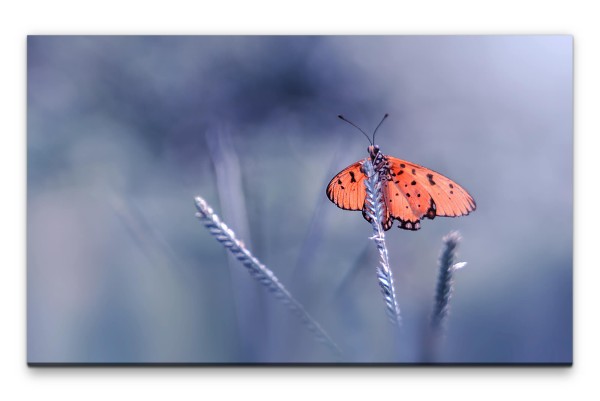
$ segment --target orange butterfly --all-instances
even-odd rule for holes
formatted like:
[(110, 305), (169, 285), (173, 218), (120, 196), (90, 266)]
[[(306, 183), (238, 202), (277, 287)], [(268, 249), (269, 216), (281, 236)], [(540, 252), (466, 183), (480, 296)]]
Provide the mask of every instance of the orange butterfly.
[[(369, 140), (368, 153), (381, 182), (382, 200), (384, 207), (382, 226), (386, 231), (392, 227), (394, 218), (400, 222), (399, 228), (414, 231), (420, 229), (420, 221), (424, 216), (432, 220), (437, 216), (453, 217), (467, 215), (476, 209), (476, 203), (470, 194), (463, 188), (455, 182), (436, 172), (419, 165), (380, 153), (378, 145), (374, 145), (375, 135), (379, 127), (388, 116), (386, 113), (373, 134), (373, 140), (360, 128), (342, 116), (337, 116), (360, 130)], [(364, 180), (366, 175), (362, 168), (363, 159), (349, 166), (336, 175), (327, 186), (326, 193), (329, 199), (340, 208), (346, 210), (362, 210), (363, 217), (371, 223), (371, 219), (364, 210), (365, 204), (366, 192)]]

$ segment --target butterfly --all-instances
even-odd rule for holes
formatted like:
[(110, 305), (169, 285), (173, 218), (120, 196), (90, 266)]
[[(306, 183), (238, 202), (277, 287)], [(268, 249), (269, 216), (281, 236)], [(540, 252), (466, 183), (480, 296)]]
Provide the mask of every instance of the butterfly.
[[(373, 133), (372, 141), (362, 129), (340, 115), (339, 118), (359, 129), (369, 141), (368, 153), (381, 185), (384, 212), (381, 224), (384, 230), (389, 230), (393, 225), (394, 220), (400, 221), (399, 228), (415, 231), (421, 229), (420, 221), (424, 218), (433, 219), (437, 216), (454, 217), (467, 215), (476, 209), (476, 204), (472, 196), (462, 187), (452, 180), (437, 172), (416, 164), (381, 153), (378, 145), (374, 143), (377, 130), (389, 114), (385, 115)], [(362, 210), (363, 217), (369, 222), (373, 221), (365, 209), (366, 190), (364, 181), (367, 176), (363, 169), (363, 159), (347, 167), (333, 177), (326, 189), (326, 195), (335, 205), (344, 210)]]

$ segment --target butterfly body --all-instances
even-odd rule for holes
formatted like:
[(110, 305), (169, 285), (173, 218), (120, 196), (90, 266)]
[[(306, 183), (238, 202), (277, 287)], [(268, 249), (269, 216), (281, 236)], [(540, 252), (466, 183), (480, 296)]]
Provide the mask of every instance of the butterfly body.
[[(437, 216), (455, 217), (469, 214), (476, 209), (475, 201), (467, 191), (455, 182), (439, 173), (416, 164), (380, 153), (378, 146), (374, 144), (368, 147), (369, 156), (381, 183), (382, 199), (384, 210), (384, 215), (381, 223), (384, 230), (390, 230), (395, 219), (400, 222), (399, 228), (415, 231), (421, 228), (420, 221), (424, 218), (433, 219)], [(366, 190), (364, 181), (366, 174), (363, 170), (362, 165), (365, 160), (361, 160), (349, 166), (336, 175), (330, 182), (326, 190), (326, 194), (331, 201), (339, 207), (346, 210), (362, 210), (363, 216), (368, 222), (372, 221), (365, 209)]]

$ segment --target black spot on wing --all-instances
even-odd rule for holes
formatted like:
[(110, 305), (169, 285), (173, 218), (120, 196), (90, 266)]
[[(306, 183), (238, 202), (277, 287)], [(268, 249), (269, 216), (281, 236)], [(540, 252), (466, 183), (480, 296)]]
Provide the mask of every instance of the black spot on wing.
[(425, 216), (430, 219), (434, 219), (436, 216), (436, 206), (432, 198), (430, 201), (430, 206), (427, 211)]
[(353, 171), (349, 171), (351, 172), (349, 173), (351, 177), (351, 183), (353, 183), (357, 182), (355, 178), (355, 175)]

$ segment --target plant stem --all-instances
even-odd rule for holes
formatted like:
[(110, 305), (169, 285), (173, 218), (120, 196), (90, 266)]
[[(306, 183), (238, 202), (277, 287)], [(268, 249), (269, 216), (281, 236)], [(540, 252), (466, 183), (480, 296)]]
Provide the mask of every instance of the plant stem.
[(375, 243), (379, 252), (380, 258), (380, 262), (377, 268), (377, 276), (386, 307), (386, 311), (390, 322), (398, 326), (401, 324), (401, 318), (400, 309), (397, 302), (393, 283), (392, 272), (389, 263), (388, 251), (386, 246), (384, 229), (382, 227), (382, 222), (384, 210), (382, 203), (381, 183), (379, 179), (379, 174), (374, 168), (371, 160), (367, 158), (363, 163), (363, 168), (367, 176), (365, 183), (367, 196), (365, 200), (366, 212), (371, 219), (374, 234), (371, 238)]
[(439, 268), (438, 279), (434, 299), (434, 304), (429, 327), (424, 341), (423, 358), (424, 362), (433, 362), (436, 360), (440, 345), (443, 337), (449, 311), (450, 301), (453, 291), (453, 276), (455, 271), (465, 266), (466, 262), (456, 263), (456, 249), (461, 239), (460, 233), (453, 231), (443, 237), (443, 247), (439, 259)]
[(251, 275), (268, 289), (273, 295), (287, 306), (293, 314), (297, 316), (318, 341), (326, 345), (337, 356), (341, 356), (342, 353), (340, 349), (320, 325), (313, 319), (299, 302), (295, 300), (285, 287), (279, 281), (272, 271), (262, 264), (245, 248), (244, 244), (235, 237), (235, 233), (223, 223), (220, 219), (208, 205), (205, 200), (200, 197), (196, 197), (195, 202), (198, 213), (195, 214), (204, 224), (215, 238), (227, 249), (247, 268)]

